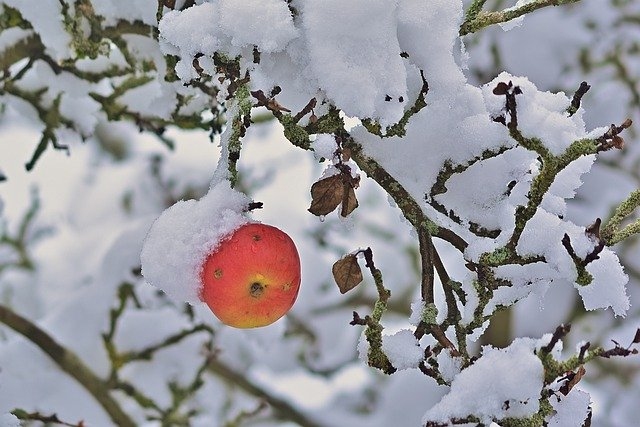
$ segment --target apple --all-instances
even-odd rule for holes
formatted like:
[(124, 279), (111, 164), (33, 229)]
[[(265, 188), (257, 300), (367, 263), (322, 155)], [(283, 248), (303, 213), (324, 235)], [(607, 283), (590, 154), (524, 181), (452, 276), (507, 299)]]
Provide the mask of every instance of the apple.
[(287, 313), (294, 303), (298, 294), (301, 278), (300, 259), (294, 243), (287, 234), (275, 227), (259, 223), (248, 223), (238, 228), (207, 257), (202, 272), (200, 298), (223, 323), (238, 328), (251, 328), (269, 325)]

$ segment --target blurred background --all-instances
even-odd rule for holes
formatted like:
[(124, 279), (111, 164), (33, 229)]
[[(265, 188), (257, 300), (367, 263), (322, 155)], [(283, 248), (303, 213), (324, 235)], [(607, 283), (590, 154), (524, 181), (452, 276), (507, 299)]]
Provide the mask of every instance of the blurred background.
[[(237, 330), (222, 326), (205, 307), (176, 305), (140, 277), (139, 250), (150, 223), (166, 208), (181, 199), (198, 198), (206, 192), (219, 155), (218, 141), (205, 130), (183, 130), (171, 125), (159, 133), (130, 117), (119, 121), (97, 120), (94, 135), (82, 141), (77, 132), (63, 129), (57, 133), (58, 142), (69, 149), (46, 150), (31, 172), (24, 170), (41, 140), (43, 127), (37, 116), (8, 92), (0, 92), (0, 302), (35, 323), (71, 351), (115, 390), (115, 398), (138, 425), (249, 426), (357, 426), (420, 425), (421, 415), (447, 391), (415, 368), (387, 376), (367, 367), (356, 351), (362, 328), (349, 325), (354, 310), (368, 314), (377, 296), (371, 278), (352, 292), (341, 296), (331, 276), (331, 264), (346, 253), (369, 246), (393, 296), (384, 322), (387, 333), (409, 326), (410, 303), (419, 297), (419, 255), (412, 229), (375, 183), (363, 176), (358, 193), (360, 207), (346, 221), (330, 214), (322, 221), (307, 212), (311, 200), (309, 189), (325, 168), (310, 154), (287, 143), (278, 124), (268, 121), (251, 125), (243, 142), (239, 188), (264, 205), (252, 217), (287, 231), (298, 245), (303, 265), (303, 277), (299, 299), (290, 314), (272, 326), (257, 330)], [(542, 9), (525, 17), (522, 25), (506, 31), (497, 25), (465, 38), (457, 49), (470, 83), (482, 85), (503, 71), (526, 76), (542, 90), (565, 91), (570, 97), (585, 79), (592, 87), (582, 101), (588, 129), (630, 119), (640, 122), (640, 1), (601, 0)], [(625, 318), (615, 318), (611, 312), (586, 312), (573, 287), (551, 287), (543, 297), (532, 295), (496, 316), (476, 345), (506, 346), (517, 336), (539, 337), (568, 321), (574, 326), (564, 345), (570, 354), (585, 341), (608, 345), (612, 339), (626, 345), (640, 325), (640, 240), (634, 237), (615, 247), (628, 274), (631, 308)], [(0, 326), (0, 414), (19, 409), (46, 417), (54, 414), (70, 425), (110, 425), (110, 418), (92, 397), (33, 344)], [(584, 227), (598, 218), (607, 219), (616, 205), (640, 185), (640, 137), (636, 125), (625, 132), (626, 148), (602, 154), (569, 207), (568, 219)], [(590, 362), (580, 387), (592, 394), (595, 426), (633, 426), (640, 415), (640, 361), (638, 357)], [(454, 273), (463, 266), (452, 249), (443, 244), (437, 248)], [(488, 1), (485, 9), (496, 10), (513, 5), (511, 1)], [(45, 87), (52, 82), (41, 80), (33, 85)]]

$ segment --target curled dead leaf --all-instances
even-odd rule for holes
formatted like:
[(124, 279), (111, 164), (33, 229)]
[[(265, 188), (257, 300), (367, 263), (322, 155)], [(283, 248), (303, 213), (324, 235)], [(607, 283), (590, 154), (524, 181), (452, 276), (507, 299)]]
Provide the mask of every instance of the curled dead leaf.
[(354, 188), (347, 184), (344, 184), (344, 192), (342, 202), (342, 206), (340, 215), (343, 217), (346, 217), (358, 207), (358, 202), (356, 197)]
[(340, 175), (334, 175), (320, 180), (314, 183), (311, 188), (312, 201), (309, 210), (312, 214), (319, 216), (326, 215), (335, 210), (342, 201), (344, 197), (344, 186)]
[(344, 294), (357, 286), (363, 279), (363, 275), (360, 267), (358, 263), (356, 255), (352, 254), (349, 254), (335, 262), (332, 268), (334, 279), (341, 293)]
[(560, 387), (559, 391), (564, 395), (568, 395), (571, 390), (582, 378), (586, 372), (585, 367), (581, 366), (574, 372), (570, 372), (565, 378), (566, 380), (564, 384)]

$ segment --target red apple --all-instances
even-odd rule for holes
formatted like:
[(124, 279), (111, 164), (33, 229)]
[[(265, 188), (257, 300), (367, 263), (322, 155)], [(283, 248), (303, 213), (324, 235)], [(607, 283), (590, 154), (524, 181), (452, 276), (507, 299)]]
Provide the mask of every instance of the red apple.
[(224, 324), (240, 328), (251, 328), (269, 325), (279, 319), (290, 310), (297, 296), (301, 278), (301, 271), (299, 255), (292, 240), (287, 234), (275, 227), (258, 223), (249, 223), (240, 227), (227, 239), (221, 242), (218, 248), (207, 257), (202, 274), (202, 285), (200, 298)]

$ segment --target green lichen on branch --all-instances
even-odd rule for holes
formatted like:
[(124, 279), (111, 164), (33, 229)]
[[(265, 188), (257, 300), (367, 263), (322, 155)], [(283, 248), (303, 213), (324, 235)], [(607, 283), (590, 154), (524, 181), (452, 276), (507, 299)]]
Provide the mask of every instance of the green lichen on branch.
[(234, 115), (234, 117), (230, 117), (231, 123), (231, 133), (229, 137), (227, 145), (228, 155), (228, 167), (229, 179), (232, 189), (238, 183), (238, 176), (237, 163), (240, 157), (242, 145), (241, 140), (246, 130), (244, 123), (246, 117), (250, 117), (252, 105), (250, 98), (250, 94), (248, 84), (242, 84), (235, 90), (234, 102), (237, 103), (237, 111)]
[(36, 163), (49, 146), (61, 150), (68, 150), (68, 147), (60, 143), (55, 132), (58, 128), (63, 127), (70, 129), (75, 128), (72, 122), (61, 115), (60, 110), (61, 94), (58, 94), (52, 102), (48, 104), (43, 101), (43, 96), (47, 89), (40, 89), (32, 92), (22, 89), (11, 81), (7, 81), (0, 88), (0, 95), (8, 94), (21, 99), (25, 101), (33, 107), (37, 113), (39, 119), (44, 125), (40, 140), (30, 160), (26, 163), (25, 167), (28, 171), (32, 170)]
[(78, 58), (86, 58), (95, 59), (100, 55), (104, 55), (108, 54), (110, 47), (108, 41), (103, 39), (101, 34), (102, 18), (96, 14), (90, 1), (86, 0), (78, 0), (73, 4), (74, 15), (71, 14), (70, 5), (65, 2), (61, 2), (63, 21), (66, 32), (71, 36), (71, 45), (75, 52)]
[[(559, 173), (574, 161), (583, 156), (594, 154), (598, 152), (598, 145), (596, 141), (591, 139), (583, 139), (575, 141), (561, 154), (557, 156), (552, 155), (546, 148), (542, 148), (539, 142), (531, 138), (517, 137), (518, 142), (526, 148), (532, 149), (541, 155), (542, 162), (542, 166), (539, 173), (533, 180), (528, 195), (528, 203), (523, 206), (519, 206), (516, 210), (515, 226), (511, 237), (506, 247), (513, 252), (517, 246), (519, 240), (526, 225), (535, 214), (543, 199)], [(518, 131), (516, 135), (520, 135)]]
[(378, 298), (375, 303), (371, 314), (361, 318), (356, 311), (353, 312), (353, 320), (349, 323), (352, 325), (360, 325), (365, 326), (364, 334), (368, 344), (367, 359), (369, 366), (379, 369), (386, 374), (393, 374), (396, 370), (383, 350), (383, 332), (384, 328), (381, 322), (383, 316), (387, 309), (387, 306), (391, 293), (384, 285), (381, 271), (374, 266), (373, 259), (373, 255), (371, 247), (358, 252), (364, 254), (366, 266), (373, 277), (378, 294)]
[(111, 366), (110, 373), (106, 384), (111, 389), (122, 391), (131, 398), (142, 408), (150, 410), (149, 419), (161, 421), (163, 425), (187, 425), (191, 414), (182, 412), (182, 405), (188, 398), (192, 397), (203, 384), (202, 378), (208, 367), (208, 357), (204, 358), (192, 381), (184, 385), (172, 382), (168, 385), (172, 396), (171, 404), (163, 407), (132, 384), (122, 379), (120, 372), (126, 365), (135, 362), (151, 361), (159, 351), (173, 346), (188, 338), (198, 334), (206, 334), (208, 340), (209, 352), (211, 352), (211, 338), (214, 332), (211, 327), (203, 324), (198, 324), (165, 337), (160, 341), (139, 350), (131, 351), (120, 351), (116, 345), (116, 337), (121, 319), (128, 307), (132, 306), (138, 310), (142, 308), (137, 296), (133, 285), (125, 282), (118, 287), (118, 304), (110, 310), (108, 330), (102, 334), (103, 343), (107, 352)]
[(423, 309), (421, 315), (421, 321), (428, 325), (432, 325), (437, 323), (436, 319), (438, 314), (437, 306), (433, 303), (427, 303)]
[(480, 10), (486, 1), (476, 0), (469, 8), (464, 21), (460, 28), (459, 34), (462, 36), (476, 32), (486, 27), (500, 23), (504, 23), (539, 9), (550, 6), (556, 6), (575, 3), (581, 0), (535, 0), (516, 8), (511, 8), (500, 11), (489, 12)]
[(35, 219), (40, 209), (40, 198), (36, 189), (34, 187), (31, 192), (31, 201), (28, 209), (20, 221), (16, 232), (12, 235), (0, 217), (0, 247), (4, 246), (16, 256), (6, 256), (0, 263), (0, 273), (9, 268), (15, 268), (30, 271), (34, 271), (36, 267), (29, 250), (29, 244), (33, 243), (38, 237), (38, 231), (34, 230), (35, 226)]
[(636, 234), (640, 234), (640, 218), (637, 219), (621, 229), (620, 228), (621, 223), (633, 213), (640, 205), (640, 190), (635, 190), (616, 208), (612, 216), (602, 230), (601, 236), (609, 246), (613, 245)]
[(524, 418), (506, 418), (499, 421), (502, 427), (540, 427), (545, 425), (546, 418), (554, 413), (554, 409), (549, 400), (549, 396), (539, 398), (539, 408), (537, 412), (530, 417)]
[(284, 128), (284, 135), (286, 139), (296, 146), (305, 150), (309, 150), (311, 146), (311, 142), (309, 133), (305, 129), (304, 127), (297, 124), (291, 115), (283, 114), (276, 118), (277, 118)]
[(384, 285), (381, 271), (374, 266), (373, 261), (373, 257), (371, 249), (369, 248), (364, 251), (366, 263), (373, 277), (378, 294), (378, 299), (375, 304), (372, 312), (368, 319), (365, 331), (365, 336), (369, 344), (368, 358), (370, 366), (376, 367), (380, 369), (385, 373), (390, 374), (396, 371), (383, 350), (382, 344), (382, 332), (384, 328), (380, 322), (386, 310), (388, 301), (391, 295), (390, 291), (384, 287)]

